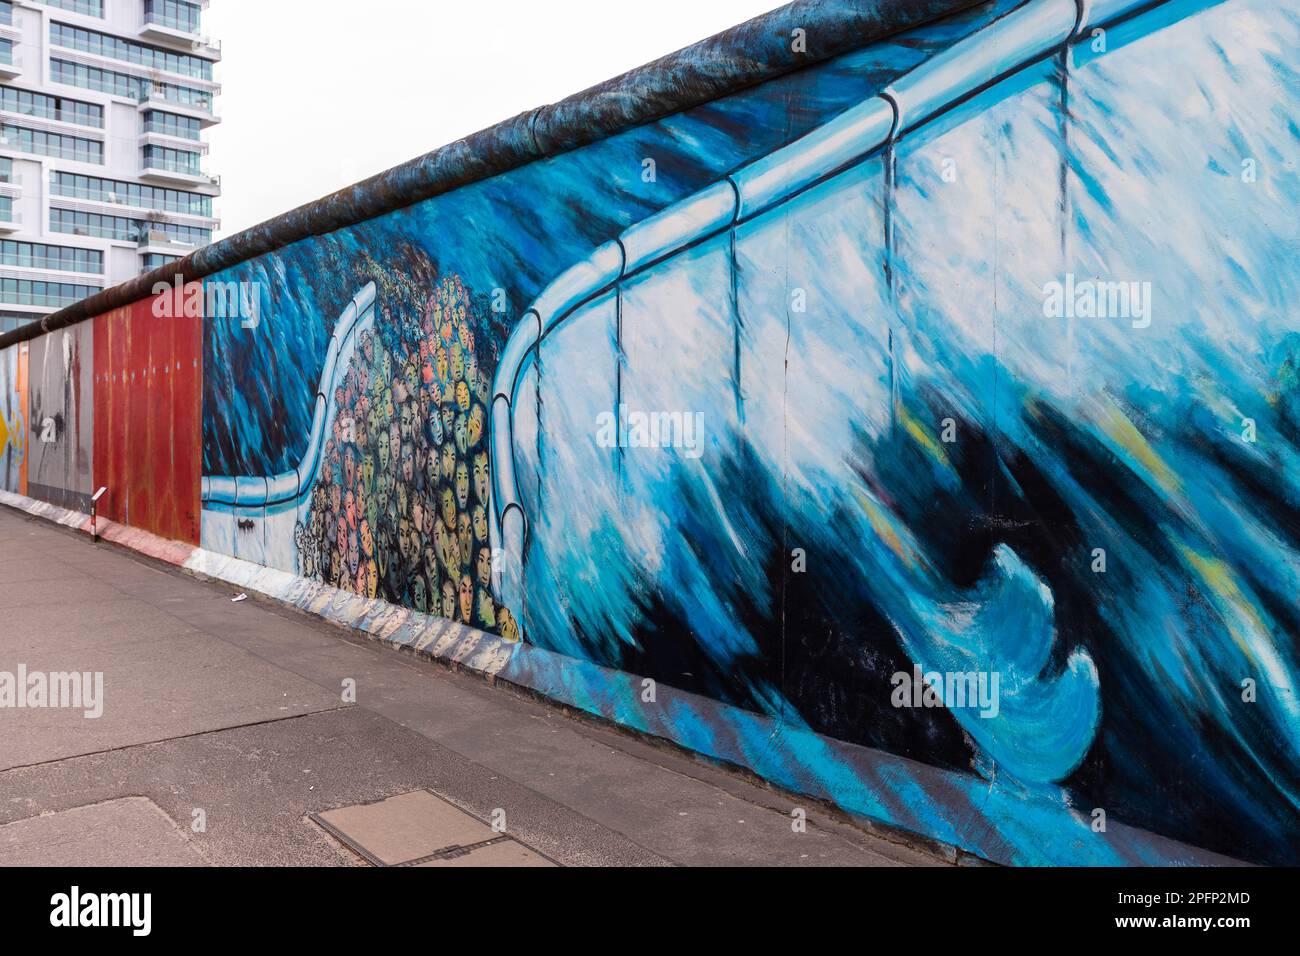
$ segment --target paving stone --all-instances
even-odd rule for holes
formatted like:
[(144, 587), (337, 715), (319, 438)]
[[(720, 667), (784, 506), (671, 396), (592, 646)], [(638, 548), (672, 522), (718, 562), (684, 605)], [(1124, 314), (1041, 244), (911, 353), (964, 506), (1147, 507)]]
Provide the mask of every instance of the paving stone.
[(466, 847), (492, 840), (499, 835), (479, 820), (426, 790), (419, 790), (373, 803), (337, 809), (318, 814), (316, 819), (347, 843), (382, 864), (393, 866), (422, 859), (453, 847)]
[(0, 866), (79, 867), (205, 866), (205, 860), (154, 802), (145, 797), (128, 797), (51, 813), (0, 826)]

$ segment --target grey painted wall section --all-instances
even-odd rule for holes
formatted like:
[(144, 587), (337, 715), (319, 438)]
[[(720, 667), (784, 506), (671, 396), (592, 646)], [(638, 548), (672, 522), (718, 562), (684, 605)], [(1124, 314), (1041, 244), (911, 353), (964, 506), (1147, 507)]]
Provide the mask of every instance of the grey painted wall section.
[(70, 509), (88, 511), (93, 479), (93, 354), (93, 323), (84, 323), (32, 340), (29, 356), (30, 402), (30, 426), (29, 494)]

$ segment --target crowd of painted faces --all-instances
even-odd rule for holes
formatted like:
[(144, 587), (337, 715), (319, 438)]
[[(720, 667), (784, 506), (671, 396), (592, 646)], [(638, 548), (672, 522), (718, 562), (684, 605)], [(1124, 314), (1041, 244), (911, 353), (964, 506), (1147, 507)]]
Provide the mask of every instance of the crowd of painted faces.
[(490, 591), (491, 553), (488, 532), (490, 473), (486, 437), (489, 378), (478, 362), (466, 289), (457, 276), (441, 280), (419, 316), (384, 327), (398, 341), (390, 348), (375, 330), (364, 331), (342, 385), (335, 392), (337, 415), (305, 526), (300, 522), (296, 531), (301, 574), (363, 596), (382, 599), (517, 639), (518, 629), (508, 609), (496, 604)]

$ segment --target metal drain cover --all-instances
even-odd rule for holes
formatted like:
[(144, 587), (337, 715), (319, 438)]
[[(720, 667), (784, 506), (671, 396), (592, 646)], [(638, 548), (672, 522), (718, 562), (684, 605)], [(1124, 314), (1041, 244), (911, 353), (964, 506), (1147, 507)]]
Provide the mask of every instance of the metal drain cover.
[(461, 853), (439, 856), (412, 865), (420, 867), (553, 867), (557, 865), (547, 858), (507, 836), (497, 842), (482, 845)]
[(312, 820), (372, 864), (378, 866), (555, 866), (553, 862), (502, 833), (494, 832), (488, 825), (428, 790), (419, 790), (371, 803), (341, 808), (311, 815)]

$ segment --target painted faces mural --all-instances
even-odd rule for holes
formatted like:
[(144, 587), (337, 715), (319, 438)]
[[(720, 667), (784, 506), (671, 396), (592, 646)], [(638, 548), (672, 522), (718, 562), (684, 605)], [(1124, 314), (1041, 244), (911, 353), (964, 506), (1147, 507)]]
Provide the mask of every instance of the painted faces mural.
[[(295, 528), (299, 573), (368, 597), (376, 597), (482, 628), (497, 629), (499, 610), (490, 592), (490, 545), (485, 517), (490, 504), (488, 483), (482, 480), (471, 492), (469, 473), (475, 459), (485, 468), (483, 421), (490, 383), (477, 364), (475, 328), (482, 326), (467, 289), (455, 276), (433, 280), (424, 299), (415, 298), (411, 315), (389, 315), (377, 327), (364, 332), (337, 389), (334, 425), (305, 517)], [(509, 637), (517, 634), (506, 611), (500, 632)]]
[[(1296, 153), (1298, 15), (1266, 0), (1164, 3), (1073, 44), (1074, 3), (996, 4), (746, 92), (245, 264), (218, 277), (265, 290), (258, 327), (214, 320), (205, 327), (204, 475), (221, 476), (205, 506), (204, 545), (705, 696), (835, 741), (913, 758), (949, 773), (990, 802), (1029, 807), (1064, 857), (1102, 809), (1110, 821), (1256, 861), (1300, 861), (1300, 633), (1295, 321)], [(1042, 32), (1044, 51), (931, 103), (909, 72), (962, 41), (985, 43)], [(907, 781), (851, 779), (840, 792), (906, 803)], [(668, 729), (688, 745), (714, 732), (685, 715)], [(262, 489), (259, 510), (239, 512), (240, 476)], [(942, 838), (952, 823), (938, 813), (921, 827)], [(831, 756), (797, 754), (834, 776)], [(228, 527), (206, 516), (234, 507)]]

